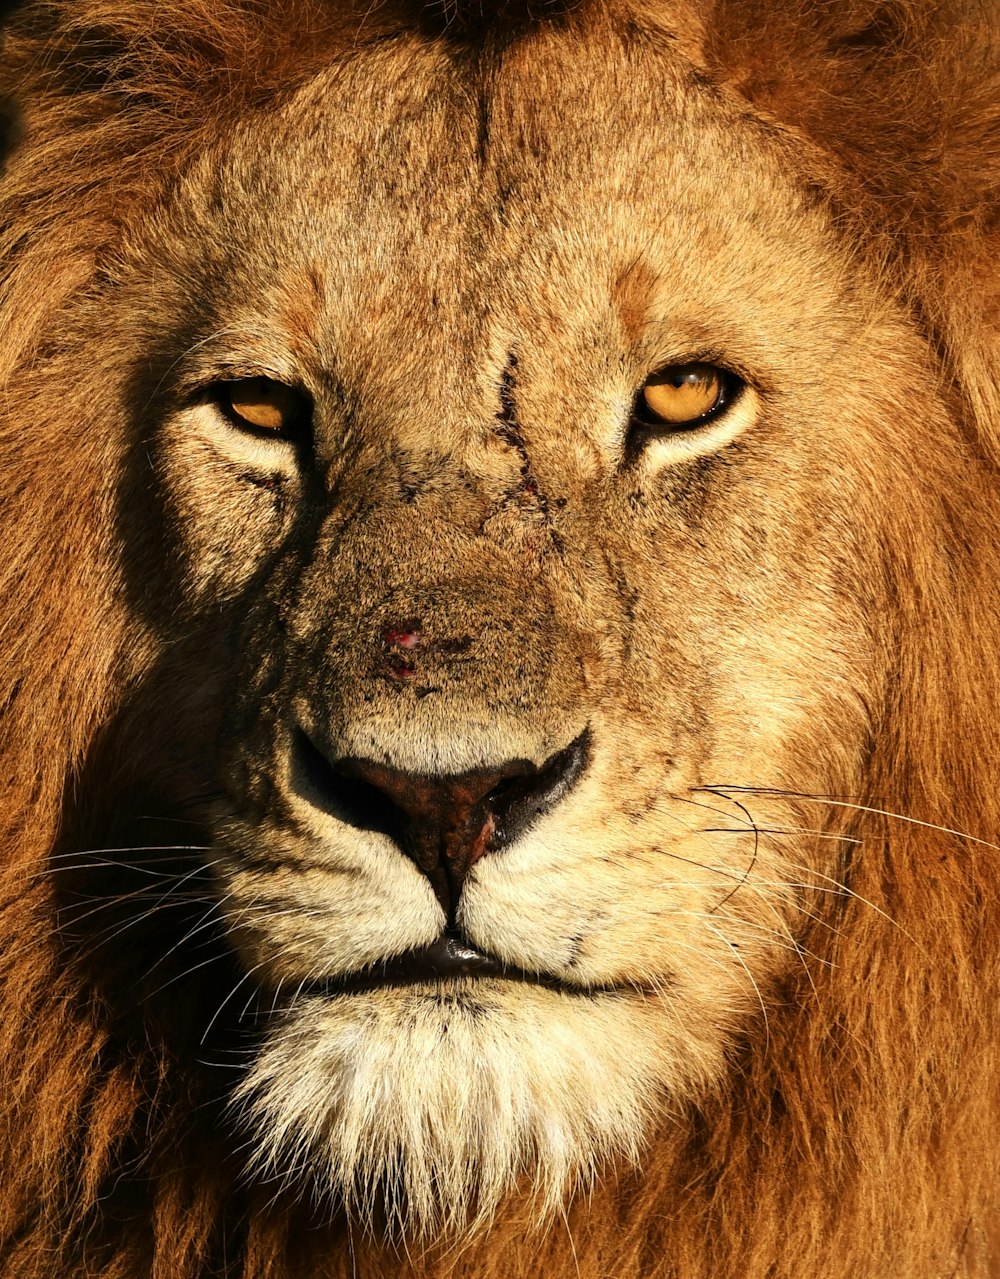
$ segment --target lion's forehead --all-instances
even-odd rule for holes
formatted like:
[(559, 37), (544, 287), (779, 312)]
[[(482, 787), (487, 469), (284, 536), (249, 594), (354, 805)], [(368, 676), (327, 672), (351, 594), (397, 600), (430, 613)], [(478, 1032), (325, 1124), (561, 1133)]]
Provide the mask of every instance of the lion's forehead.
[(285, 107), (278, 130), (250, 126), (218, 151), (205, 179), (226, 192), (206, 213), (226, 264), (203, 281), (214, 310), (252, 331), (266, 315), (278, 340), (330, 369), (391, 415), (426, 416), (439, 440), (477, 398), (490, 398), (514, 342), (520, 349), (519, 381), (574, 407), (581, 396), (573, 374), (607, 380), (624, 352), (642, 365), (673, 344), (742, 345), (749, 359), (775, 359), (789, 337), (795, 350), (836, 342), (839, 277), (821, 210), (808, 208), (807, 179), (794, 171), (780, 136), (700, 82), (693, 67), (666, 42), (615, 43), (544, 32), (518, 42), (506, 55), (479, 61), (404, 39), (358, 55), (314, 81)]

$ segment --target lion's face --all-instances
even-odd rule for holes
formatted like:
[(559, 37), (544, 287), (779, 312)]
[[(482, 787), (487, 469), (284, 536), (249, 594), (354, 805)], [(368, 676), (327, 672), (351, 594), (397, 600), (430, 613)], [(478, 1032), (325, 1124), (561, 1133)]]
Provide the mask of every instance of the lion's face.
[[(431, 1230), (487, 1212), (528, 1171), (546, 1208), (607, 1155), (634, 1156), (663, 1112), (713, 1086), (740, 1031), (761, 1018), (818, 899), (838, 888), (849, 843), (827, 811), (789, 795), (856, 794), (889, 647), (858, 567), (879, 559), (878, 513), (940, 410), (924, 391), (917, 425), (912, 402), (924, 376), (907, 331), (872, 299), (785, 141), (708, 89), (666, 42), (593, 42), (556, 31), (533, 34), (487, 70), (405, 39), (359, 55), (199, 161), (172, 202), (139, 232), (117, 268), (149, 317), (130, 337), (144, 384), (141, 460), (155, 472), (153, 540), (171, 586), (145, 606), (181, 679), (162, 719), (176, 785), (221, 789), (211, 817), (219, 897), (243, 965), (272, 1010), (241, 1098), (263, 1169), (300, 1172), (356, 1201), (387, 1185), (407, 1227)], [(674, 426), (657, 411), (674, 394), (690, 406)]]

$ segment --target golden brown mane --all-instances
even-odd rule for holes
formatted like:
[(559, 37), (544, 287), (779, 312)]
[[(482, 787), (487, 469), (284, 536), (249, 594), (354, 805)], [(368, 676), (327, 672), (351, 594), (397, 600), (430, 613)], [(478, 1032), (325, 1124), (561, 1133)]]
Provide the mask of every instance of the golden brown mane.
[[(491, 15), (251, 0), (40, 0), (20, 6), (6, 30), (0, 93), (10, 102), (9, 153), (0, 186), (0, 600), (0, 807), (3, 1017), (0, 1023), (0, 1273), (32, 1279), (340, 1275), (584, 1276), (775, 1279), (918, 1278), (1000, 1274), (1000, 1035), (1000, 800), (996, 781), (1000, 676), (1000, 567), (996, 465), (1000, 457), (1000, 20), (989, 2), (724, 0), (697, 16), (675, 6), (588, 5)], [(568, 1223), (525, 1249), (517, 1204), (482, 1244), (445, 1259), (395, 1260), (274, 1192), (242, 1186), (222, 1102), (225, 1068), (184, 1037), (185, 1009), (168, 988), (148, 1011), (123, 1007), (110, 974), (93, 972), (93, 954), (59, 931), (50, 863), (82, 845), (102, 802), (103, 730), (154, 655), (130, 615), (119, 566), (127, 553), (112, 502), (123, 447), (105, 383), (113, 352), (88, 360), (88, 332), (133, 210), (153, 203), (200, 145), (285, 95), (331, 59), (400, 29), (470, 43), (509, 38), (530, 21), (665, 24), (700, 54), (701, 75), (812, 152), (819, 197), (837, 206), (848, 251), (875, 263), (936, 351), (942, 392), (967, 435), (968, 469), (958, 474), (926, 468), (931, 500), (881, 515), (885, 561), (871, 581), (871, 611), (899, 619), (897, 702), (872, 744), (865, 795), (802, 800), (820, 827), (832, 803), (858, 805), (850, 897), (835, 891), (802, 943), (807, 961), (735, 1068), (726, 1095), (686, 1114), (647, 1156), (644, 1180), (621, 1179), (573, 1208)]]

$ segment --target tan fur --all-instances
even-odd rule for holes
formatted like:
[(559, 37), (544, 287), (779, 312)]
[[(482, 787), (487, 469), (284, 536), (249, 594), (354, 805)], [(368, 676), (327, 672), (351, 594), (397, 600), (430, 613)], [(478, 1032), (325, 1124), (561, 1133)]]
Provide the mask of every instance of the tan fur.
[[(0, 600), (2, 1015), (0, 1034), (0, 1273), (34, 1279), (364, 1276), (974, 1279), (1000, 1274), (999, 1046), (998, 509), (1000, 22), (985, 2), (586, 4), (569, 12), (239, 3), (68, 0), (22, 5), (6, 26), (0, 83), (11, 127), (0, 191)], [(444, 920), (427, 880), (388, 840), (326, 813), (296, 767), (300, 729), (327, 751), (432, 774), (550, 756), (587, 728), (592, 752), (580, 783), (517, 843), (476, 865), (458, 919), (477, 944), (564, 989), (494, 980), (332, 997), (315, 984), (435, 938)], [(647, 375), (693, 357), (734, 367), (751, 389), (717, 424), (639, 444), (628, 409)], [(244, 435), (222, 419), (205, 389), (223, 378), (263, 374), (306, 386), (314, 402), (314, 453)], [(420, 618), (421, 642), (408, 683), (384, 634), (401, 618)]]

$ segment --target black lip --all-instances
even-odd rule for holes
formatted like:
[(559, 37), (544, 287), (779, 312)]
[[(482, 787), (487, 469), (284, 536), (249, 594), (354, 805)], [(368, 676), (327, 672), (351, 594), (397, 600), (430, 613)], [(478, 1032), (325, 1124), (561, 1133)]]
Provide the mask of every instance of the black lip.
[(369, 968), (315, 984), (313, 990), (331, 995), (363, 992), (383, 988), (435, 983), (463, 978), (497, 978), (509, 981), (518, 981), (559, 990), (586, 993), (584, 989), (570, 986), (549, 975), (531, 973), (507, 964), (477, 948), (459, 935), (448, 933), (432, 943), (389, 958)]

